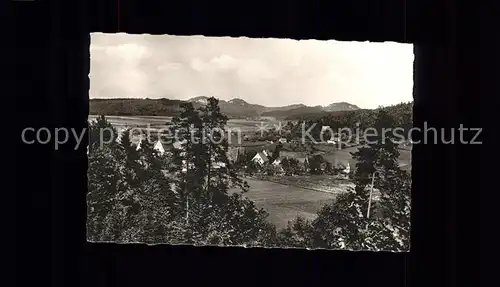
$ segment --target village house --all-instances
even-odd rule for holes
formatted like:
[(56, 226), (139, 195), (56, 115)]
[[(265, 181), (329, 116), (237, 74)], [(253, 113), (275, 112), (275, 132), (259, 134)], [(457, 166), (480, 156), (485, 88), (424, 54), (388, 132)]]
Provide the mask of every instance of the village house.
[(266, 149), (263, 149), (261, 152), (267, 157), (270, 158), (268, 157), (272, 157), (272, 152)]
[(350, 173), (351, 172), (351, 168), (353, 165), (354, 160), (353, 159), (349, 160), (345, 158), (344, 159), (341, 155), (333, 153), (335, 154), (323, 154), (322, 157), (324, 161), (330, 163), (331, 167), (336, 170), (340, 173), (346, 175)]
[(303, 152), (291, 151), (285, 148), (280, 151), (278, 158), (277, 157), (278, 161), (275, 163), (279, 166), (284, 158), (295, 159), (299, 162), (299, 165), (304, 166), (308, 163), (308, 156), (306, 152)]
[(259, 164), (259, 165), (263, 165), (269, 162), (269, 159), (267, 155), (262, 152), (258, 152), (252, 159), (252, 161)]
[(163, 155), (164, 154), (166, 150), (163, 143), (161, 142), (163, 141), (158, 140), (155, 144), (153, 148), (155, 150), (161, 155)]
[(320, 168), (324, 171), (329, 163), (332, 168), (333, 168), (343, 175), (348, 175), (351, 171), (351, 164), (348, 160), (340, 159), (337, 155), (333, 154), (329, 154), (319, 151), (312, 154), (308, 154), (305, 152), (293, 152), (285, 150), (281, 152), (279, 157), (271, 163), (276, 167), (281, 167), (282, 161), (286, 158), (290, 159), (294, 159), (298, 161), (300, 166), (306, 169), (310, 161), (310, 157), (315, 156), (320, 156), (323, 162), (321, 163)]
[[(152, 148), (161, 154), (162, 155), (164, 154), (173, 148), (180, 149), (182, 148), (182, 143), (178, 141), (179, 142), (174, 142), (173, 144), (169, 144), (165, 143), (160, 140), (157, 140)], [(141, 149), (141, 145), (143, 140), (145, 139), (141, 138), (140, 138), (137, 143), (136, 148), (137, 151)]]
[(272, 163), (275, 167), (281, 166), (282, 163), (284, 159), (294, 159), (298, 161), (299, 165), (300, 166), (304, 167), (308, 162), (308, 156), (306, 155), (302, 155), (299, 153), (295, 153), (291, 155), (282, 155), (275, 159)]
[(322, 170), (326, 170), (327, 165), (330, 165), (331, 167), (342, 175), (346, 176), (350, 173), (353, 166), (354, 160), (345, 158), (345, 154), (340, 154), (330, 153), (322, 151), (317, 151), (313, 153), (293, 151), (291, 151), (285, 148), (286, 149), (281, 150), (279, 156), (272, 162), (273, 166), (277, 167), (281, 167), (283, 159), (287, 158), (297, 160), (302, 168), (307, 168), (310, 162), (311, 157), (316, 156), (320, 156), (322, 160), (320, 167)]
[(271, 163), (275, 166), (280, 166), (283, 160), (284, 159), (287, 157), (281, 156), (277, 158)]

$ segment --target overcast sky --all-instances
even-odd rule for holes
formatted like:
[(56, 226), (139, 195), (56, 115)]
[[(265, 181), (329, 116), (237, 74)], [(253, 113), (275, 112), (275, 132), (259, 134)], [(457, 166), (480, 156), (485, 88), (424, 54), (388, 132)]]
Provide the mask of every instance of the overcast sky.
[(363, 108), (375, 108), (380, 105), (389, 105), (412, 100), (413, 78), (413, 48), (412, 44), (326, 41), (311, 40), (301, 41), (285, 39), (272, 39), (188, 36), (111, 34), (93, 33), (91, 37), (91, 77), (90, 98), (156, 98), (187, 99), (198, 96), (213, 96), (225, 100), (240, 98), (250, 103), (274, 106), (302, 103), (308, 105), (327, 105), (334, 102), (345, 101)]

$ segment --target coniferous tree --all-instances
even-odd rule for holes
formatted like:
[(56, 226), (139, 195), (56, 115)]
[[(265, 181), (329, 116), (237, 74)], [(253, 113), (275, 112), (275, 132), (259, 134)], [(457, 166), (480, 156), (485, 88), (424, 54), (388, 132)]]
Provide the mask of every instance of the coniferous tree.
[(278, 142), (273, 152), (271, 158), (270, 156), (270, 161), (272, 162), (280, 157), (281, 152), (283, 149), (283, 144), (280, 142)]
[(375, 185), (381, 190), (380, 207), (382, 217), (378, 224), (377, 228), (380, 234), (381, 240), (378, 240), (378, 249), (386, 248), (391, 250), (408, 251), (410, 247), (411, 204), (411, 175), (403, 170), (400, 169), (388, 171), (383, 178)]
[[(390, 133), (383, 136), (382, 128), (389, 128), (394, 125), (393, 119), (383, 108), (378, 112), (375, 127), (377, 132), (369, 141), (368, 145), (359, 149), (353, 156), (357, 161), (356, 167), (353, 177), (355, 187), (344, 194), (339, 195), (334, 203), (326, 205), (318, 212), (318, 217), (308, 225), (304, 223), (302, 236), (297, 236), (297, 231), (290, 226), (287, 231), (280, 234), (283, 240), (294, 240), (295, 244), (324, 248), (373, 249), (409, 250), (410, 199), (411, 181), (409, 175), (398, 167), (398, 159), (399, 153)], [(372, 179), (374, 181), (373, 188), (381, 194), (380, 201), (376, 206), (372, 205), (370, 215), (368, 211), (369, 200)], [(373, 216), (378, 211), (382, 211), (382, 217)]]
[(160, 232), (162, 225), (162, 221), (167, 221), (171, 219), (174, 214), (180, 210), (179, 199), (172, 188), (170, 179), (166, 175), (167, 167), (162, 159), (162, 155), (158, 151), (154, 149), (154, 143), (150, 140), (143, 140), (139, 154), (142, 167), (139, 177), (141, 181), (141, 196), (143, 212), (149, 215), (149, 227), (148, 236), (157, 237), (156, 233)]
[[(367, 181), (373, 181), (373, 189), (379, 191), (380, 199), (373, 210), (375, 215), (377, 212), (382, 217), (380, 220), (373, 222), (374, 216), (370, 223), (374, 225), (372, 228), (379, 238), (373, 241), (374, 246), (379, 249), (390, 248), (398, 250), (409, 250), (410, 217), (411, 177), (406, 171), (400, 169), (398, 159), (400, 155), (398, 147), (399, 143), (392, 132), (384, 132), (384, 128), (393, 130), (400, 123), (384, 108), (378, 110), (375, 122), (375, 127), (378, 138), (373, 141), (371, 139), (369, 145), (353, 156), (363, 163), (363, 167), (360, 171), (356, 173), (355, 180), (357, 185), (366, 187), (372, 184)], [(367, 178), (369, 174), (372, 178)]]
[[(244, 189), (248, 187), (239, 177), (227, 157), (227, 142), (210, 145), (202, 140), (204, 136), (201, 132), (213, 126), (218, 126), (224, 131), (225, 121), (215, 105), (208, 106), (209, 114), (204, 114), (202, 110), (195, 110), (192, 106), (186, 105), (182, 114), (173, 120), (176, 131), (180, 131), (176, 138), (182, 140), (181, 148), (172, 150), (171, 161), (168, 167), (154, 149), (151, 142), (143, 141), (139, 150), (130, 147), (130, 139), (124, 134), (119, 144), (111, 142), (89, 154), (89, 189), (88, 204), (89, 208), (88, 235), (90, 240), (102, 241), (153, 242), (205, 244), (243, 245), (254, 246), (274, 246), (276, 239), (276, 228), (266, 220), (267, 213), (255, 207), (254, 203), (238, 194), (229, 194), (229, 188), (235, 185)], [(208, 165), (208, 160), (225, 163), (218, 168)], [(91, 127), (105, 126), (109, 128), (109, 124), (103, 117), (99, 125), (95, 124)], [(209, 186), (207, 177), (209, 170), (212, 173)], [(169, 171), (170, 177), (165, 176), (164, 171)], [(177, 179), (172, 186), (170, 183), (172, 179)]]
[[(374, 215), (377, 213), (377, 206), (370, 197), (370, 193), (371, 189), (382, 191), (377, 183), (383, 178), (387, 171), (397, 169), (397, 161), (399, 153), (390, 134), (384, 132), (384, 128), (391, 128), (394, 123), (392, 118), (387, 114), (385, 110), (380, 110), (377, 116), (374, 128), (376, 132), (372, 137), (368, 139), (368, 145), (360, 148), (353, 154), (353, 158), (357, 160), (353, 181), (355, 188), (340, 196), (334, 205), (336, 210), (326, 208), (321, 211), (326, 214), (330, 214), (329, 218), (338, 218), (338, 220), (331, 220), (334, 224), (331, 228), (335, 226), (336, 234), (339, 235), (337, 241), (342, 243), (341, 245), (351, 249), (380, 248), (377, 241), (380, 235), (378, 220)], [(327, 225), (329, 223), (324, 222), (316, 226)], [(371, 186), (372, 179), (375, 184)], [(368, 213), (369, 205), (371, 211)]]
[(123, 198), (127, 192), (128, 186), (121, 168), (124, 163), (123, 161), (124, 155), (121, 149), (117, 148), (116, 139), (116, 129), (108, 122), (104, 116), (100, 116), (89, 125), (89, 162), (88, 175), (87, 212), (90, 219), (87, 223), (87, 227), (88, 235), (91, 240), (114, 240), (118, 238), (122, 222), (117, 215), (124, 210), (121, 206)]
[[(175, 139), (176, 143), (180, 143), (179, 149), (174, 150), (173, 164), (171, 168), (177, 178), (176, 185), (184, 208), (187, 208), (190, 199), (199, 197), (202, 193), (204, 182), (206, 166), (202, 162), (205, 158), (201, 134), (202, 128), (200, 115), (194, 108), (192, 103), (185, 103), (181, 105), (181, 111), (180, 116), (173, 118), (173, 126), (175, 133)], [(188, 215), (186, 210), (187, 217)]]
[(111, 123), (106, 119), (104, 115), (100, 115), (93, 121), (89, 125), (89, 153), (91, 153), (95, 150), (105, 145), (112, 145), (116, 144), (116, 141), (118, 133), (115, 127), (113, 127)]
[[(266, 213), (256, 208), (252, 202), (235, 194), (229, 195), (228, 191), (231, 186), (238, 186), (243, 189), (249, 188), (238, 176), (235, 169), (231, 164), (227, 156), (228, 147), (227, 140), (223, 138), (227, 121), (226, 117), (220, 113), (217, 101), (213, 98), (209, 98), (207, 106), (196, 110), (189, 104), (183, 106), (180, 116), (173, 120), (179, 138), (185, 139), (182, 150), (174, 151), (174, 159), (173, 170), (180, 174), (182, 179), (176, 183), (177, 189), (185, 192), (185, 218), (178, 218), (183, 222), (180, 227), (183, 238), (194, 244), (248, 244), (265, 241), (269, 243), (272, 237), (273, 229), (265, 220)], [(208, 140), (203, 141), (203, 136), (209, 136)], [(214, 134), (206, 134), (214, 131), (218, 132)], [(214, 163), (220, 164), (214, 167)]]
[(124, 165), (127, 181), (133, 186), (137, 186), (139, 183), (139, 176), (141, 169), (139, 163), (139, 153), (136, 148), (132, 143), (131, 138), (131, 129), (127, 128), (122, 132), (120, 140), (120, 145), (124, 151), (125, 157), (125, 167)]
[(283, 170), (287, 176), (296, 175), (299, 173), (299, 163), (297, 159), (291, 158), (284, 158), (281, 163)]
[(181, 203), (181, 209), (186, 223), (189, 228), (185, 231), (194, 232), (193, 228), (196, 228), (195, 224), (200, 212), (205, 210), (199, 206), (200, 202), (204, 200), (206, 196), (207, 157), (207, 146), (204, 140), (203, 135), (204, 129), (202, 119), (198, 110), (195, 109), (191, 103), (186, 103), (181, 106), (181, 112), (180, 116), (173, 119), (174, 128), (176, 133), (175, 140), (181, 143), (180, 148), (174, 151), (172, 168), (176, 176), (175, 186), (180, 195)]
[[(229, 171), (232, 169), (227, 166), (231, 164), (227, 157), (227, 152), (228, 148), (227, 139), (225, 131), (225, 126), (227, 123), (228, 118), (220, 112), (217, 99), (212, 97), (207, 100), (207, 105), (199, 109), (202, 117), (203, 125), (203, 135), (205, 139), (204, 143), (206, 147), (207, 152), (205, 156), (207, 176), (206, 191), (211, 195), (218, 196), (213, 194), (214, 193), (221, 192), (222, 190), (216, 188), (212, 188), (212, 181), (215, 180), (215, 182), (219, 181), (224, 174), (224, 171)], [(214, 169), (214, 165), (218, 166), (219, 171), (216, 173)]]
[(260, 170), (260, 167), (255, 161), (249, 160), (247, 164), (245, 169), (245, 173), (250, 174), (248, 175), (253, 175)]
[(314, 155), (310, 157), (308, 161), (309, 165), (309, 171), (312, 175), (313, 174), (317, 175), (322, 173), (322, 165), (324, 161), (322, 157), (319, 155)]
[(130, 128), (126, 128), (121, 134), (120, 140), (120, 144), (123, 148), (127, 156), (127, 157), (132, 159), (137, 160), (137, 155), (136, 148), (133, 146), (131, 138), (131, 130)]

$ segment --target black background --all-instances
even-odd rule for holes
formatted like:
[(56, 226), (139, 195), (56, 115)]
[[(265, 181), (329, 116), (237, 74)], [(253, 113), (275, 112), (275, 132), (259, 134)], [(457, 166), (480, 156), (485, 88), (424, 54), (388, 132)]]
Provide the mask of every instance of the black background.
[[(15, 40), (8, 53), (15, 54), (14, 94), (16, 101), (15, 122), (19, 125), (15, 158), (11, 162), (16, 164), (16, 286), (163, 286), (201, 284), (264, 286), (272, 284), (310, 286), (318, 285), (335, 286), (477, 286), (480, 244), (479, 193), (486, 189), (480, 146), (452, 145), (416, 145), (413, 151), (413, 176), (412, 245), (410, 254), (383, 252), (349, 252), (170, 246), (119, 245), (85, 243), (86, 147), (73, 152), (70, 141), (62, 150), (54, 151), (52, 145), (23, 145), (19, 136), (24, 127), (62, 127), (79, 129), (85, 127), (88, 114), (89, 60), (90, 32), (228, 36), (271, 37), (302, 39), (332, 39), (348, 41), (391, 41), (415, 43), (414, 125), (422, 128), (424, 120), (434, 127), (458, 127), (458, 123), (481, 128), (479, 101), (485, 95), (493, 92), (484, 86), (496, 76), (485, 72), (486, 65), (494, 65), (496, 57), (480, 63), (481, 48), (495, 46), (480, 35), (479, 28), (488, 18), (469, 7), (458, 7), (451, 1), (313, 1), (224, 1), (219, 4), (214, 1), (117, 1), (95, 0), (49, 1), (36, 0), (31, 2), (10, 2), (9, 13)], [(458, 8), (468, 12), (459, 17)], [(459, 216), (465, 209), (467, 216)]]

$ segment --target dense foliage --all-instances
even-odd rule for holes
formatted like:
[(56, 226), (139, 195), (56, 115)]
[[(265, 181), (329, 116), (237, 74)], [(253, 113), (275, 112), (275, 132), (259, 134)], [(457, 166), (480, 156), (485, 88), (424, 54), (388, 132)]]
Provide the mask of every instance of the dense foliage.
[(379, 111), (384, 110), (393, 117), (395, 126), (400, 127), (407, 131), (412, 127), (413, 123), (412, 119), (413, 111), (413, 102), (408, 102), (382, 108), (374, 109), (375, 110), (362, 109), (351, 111), (346, 111), (326, 113), (319, 113), (307, 115), (303, 115), (296, 117), (289, 117), (288, 120), (300, 120), (310, 124), (315, 123), (322, 125), (329, 126), (334, 130), (345, 128), (349, 128), (353, 130), (357, 128), (364, 130), (370, 127), (373, 127)]
[[(142, 141), (139, 149), (133, 144), (128, 131), (123, 132), (118, 142), (116, 131), (102, 115), (90, 124), (89, 161), (88, 180), (89, 190), (87, 198), (88, 211), (87, 232), (88, 239), (92, 241), (109, 241), (209, 245), (231, 245), (349, 249), (409, 250), (411, 176), (400, 168), (397, 162), (399, 154), (397, 147), (390, 137), (361, 148), (353, 156), (357, 161), (357, 167), (351, 177), (356, 187), (339, 196), (335, 202), (324, 206), (312, 222), (297, 217), (285, 230), (277, 232), (275, 227), (267, 221), (267, 213), (241, 195), (250, 188), (237, 172), (242, 170), (251, 174), (260, 168), (250, 161), (246, 164), (241, 162), (233, 164), (227, 157), (228, 144), (223, 135), (228, 117), (222, 113), (216, 98), (209, 98), (207, 105), (196, 108), (190, 103), (180, 104), (180, 113), (172, 120), (174, 129), (179, 132), (181, 146), (161, 156), (153, 147), (153, 142)], [(368, 118), (373, 117), (372, 126), (378, 129), (397, 125), (408, 120), (403, 116), (408, 106), (403, 105), (394, 109), (379, 109)], [(298, 161), (293, 159), (284, 159), (281, 166), (286, 176), (301, 173)], [(319, 173), (322, 163), (320, 158), (312, 157), (309, 168)], [(372, 188), (380, 194), (379, 199), (368, 208)], [(242, 194), (228, 192), (233, 187), (240, 188)], [(270, 168), (264, 172), (275, 173)]]
[(148, 116), (175, 116), (179, 114), (182, 101), (178, 100), (162, 99), (91, 99), (89, 105), (89, 111), (91, 115), (127, 116), (139, 115)]
[[(100, 130), (111, 126), (104, 117), (100, 117), (90, 125), (90, 134), (88, 212), (87, 232), (90, 241), (110, 241), (179, 243), (227, 245), (272, 246), (275, 242), (276, 232), (274, 227), (266, 221), (267, 213), (255, 207), (254, 203), (238, 194), (228, 194), (228, 189), (232, 186), (239, 186), (243, 192), (249, 187), (235, 173), (226, 155), (228, 144), (224, 140), (218, 144), (201, 140), (203, 134), (216, 127), (223, 131), (227, 118), (218, 111), (217, 100), (212, 98), (206, 107), (195, 109), (188, 103), (181, 106), (182, 114), (173, 120), (175, 128), (184, 132), (184, 141), (181, 148), (166, 156), (168, 160), (163, 159), (153, 148), (153, 143), (142, 141), (139, 149), (131, 145), (131, 141), (127, 133), (123, 134), (119, 143), (116, 139), (103, 145), (99, 138)], [(221, 162), (226, 165), (214, 167), (215, 162)], [(194, 128), (198, 128), (197, 132), (191, 133)]]
[[(384, 140), (380, 139), (374, 143), (361, 148), (353, 156), (357, 161), (356, 171), (352, 176), (355, 187), (344, 194), (340, 195), (334, 203), (326, 205), (319, 211), (318, 216), (314, 221), (310, 222), (300, 218), (290, 224), (288, 228), (280, 233), (280, 237), (293, 247), (300, 247), (338, 249), (367, 249), (408, 251), (410, 244), (410, 214), (411, 178), (409, 174), (398, 167), (399, 150), (391, 137)], [(374, 124), (375, 128), (380, 128), (395, 125), (397, 120), (393, 118), (387, 110), (379, 109)], [(372, 188), (380, 193), (380, 198), (379, 202), (373, 202), (370, 198)]]

